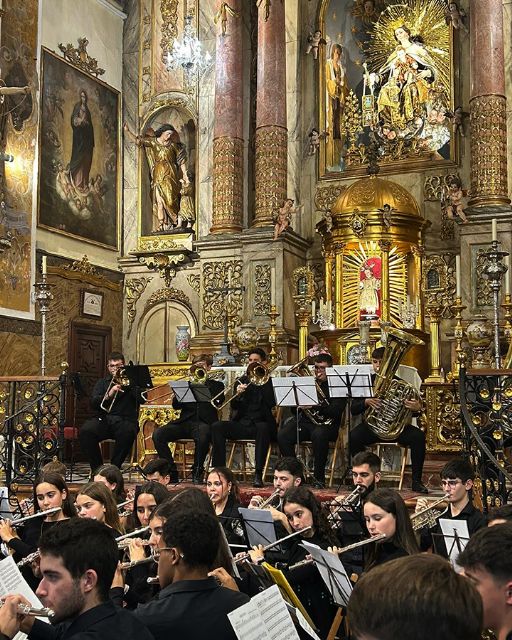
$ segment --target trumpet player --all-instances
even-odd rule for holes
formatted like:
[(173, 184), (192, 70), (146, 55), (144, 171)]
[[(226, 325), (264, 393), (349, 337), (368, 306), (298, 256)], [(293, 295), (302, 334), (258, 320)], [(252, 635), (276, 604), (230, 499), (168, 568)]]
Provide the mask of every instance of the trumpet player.
[(117, 383), (113, 384), (115, 376), (119, 369), (125, 366), (125, 359), (123, 354), (119, 352), (113, 352), (108, 357), (108, 376), (99, 380), (94, 387), (91, 399), (91, 407), (97, 412), (97, 416), (86, 421), (79, 430), (80, 446), (91, 467), (91, 475), (104, 463), (99, 444), (106, 439), (114, 439), (114, 447), (111, 462), (120, 469), (134, 443), (138, 429), (138, 405), (145, 400), (130, 387), (126, 388)]
[[(153, 432), (153, 441), (159, 457), (169, 462), (170, 481), (171, 485), (179, 482), (178, 470), (169, 447), (169, 443), (184, 438), (193, 438), (195, 443), (194, 461), (192, 471), (192, 477), (194, 484), (202, 484), (204, 476), (204, 464), (210, 444), (210, 434), (211, 426), (218, 418), (216, 408), (208, 401), (193, 403), (180, 403), (174, 400), (173, 407), (181, 410), (180, 417), (164, 426), (157, 429)], [(204, 383), (213, 397), (217, 396), (216, 403), (220, 406), (225, 398), (221, 395), (225, 385), (221, 382), (207, 377)], [(211, 369), (213, 361), (212, 355), (202, 354), (193, 358), (192, 368), (203, 368), (207, 373)]]
[[(224, 467), (226, 463), (226, 440), (255, 439), (255, 468), (254, 487), (263, 487), (263, 473), (267, 452), (271, 441), (275, 440), (277, 428), (272, 411), (275, 405), (275, 401), (271, 377), (263, 384), (249, 384), (248, 376), (243, 376), (235, 385), (235, 396), (231, 402), (232, 416), (231, 420), (215, 422), (212, 426), (212, 466), (217, 467)], [(267, 357), (265, 351), (259, 348), (255, 348), (248, 354), (248, 363), (267, 365)]]
[[(412, 467), (412, 490), (419, 493), (427, 494), (428, 490), (422, 482), (422, 476), (426, 447), (426, 440), (424, 432), (411, 424), (407, 424), (396, 440), (398, 444), (410, 448)], [(362, 421), (350, 431), (350, 446), (351, 454), (354, 455), (364, 450), (366, 446), (379, 442), (378, 436), (374, 434), (366, 422)], [(351, 404), (351, 412), (353, 416), (362, 415), (368, 408), (379, 409), (381, 400), (377, 398), (355, 398)], [(379, 371), (385, 348), (379, 347), (373, 351), (371, 357), (373, 369), (372, 384), (376, 383), (375, 378)], [(419, 415), (422, 409), (422, 402), (418, 399), (406, 399), (403, 404), (413, 412), (413, 416)]]
[(297, 442), (297, 430), (300, 441), (311, 439), (314, 459), (314, 479), (312, 484), (313, 488), (325, 488), (325, 468), (328, 454), (329, 442), (336, 441), (342, 416), (346, 405), (346, 398), (330, 398), (326, 369), (334, 364), (330, 354), (319, 354), (314, 359), (314, 373), (316, 381), (323, 396), (321, 403), (315, 407), (303, 407), (300, 411), (298, 431), (296, 417), (292, 417), (286, 420), (284, 425), (279, 429), (278, 436), (279, 449), (283, 456), (294, 456)]

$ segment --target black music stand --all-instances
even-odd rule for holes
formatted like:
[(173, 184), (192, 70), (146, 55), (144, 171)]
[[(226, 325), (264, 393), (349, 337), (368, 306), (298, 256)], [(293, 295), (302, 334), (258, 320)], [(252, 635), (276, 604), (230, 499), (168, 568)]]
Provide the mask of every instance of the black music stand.
[(308, 552), (317, 566), (323, 580), (330, 592), (334, 601), (338, 606), (343, 607), (347, 606), (352, 590), (352, 584), (339, 557), (315, 545), (304, 540), (300, 543)]
[[(266, 546), (277, 541), (273, 519), (269, 510), (251, 509), (241, 507), (237, 508), (241, 516), (241, 520), (247, 544), (250, 550), (255, 546), (261, 545)], [(276, 550), (280, 551), (280, 547), (276, 546)]]
[[(129, 364), (123, 367), (123, 372), (130, 382), (129, 389), (133, 391), (136, 403), (136, 414), (138, 419), (140, 406), (145, 400), (142, 394), (153, 387), (150, 371), (148, 365), (134, 365), (130, 360)], [(144, 477), (143, 471), (138, 462), (138, 437), (136, 436), (134, 444), (134, 456), (132, 453), (132, 461), (135, 457), (135, 464), (130, 464), (126, 471), (130, 474), (135, 471)]]
[[(280, 407), (285, 406), (296, 408), (296, 432), (297, 436), (296, 447), (296, 456), (300, 461), (300, 437), (299, 410), (303, 407), (317, 406), (319, 403), (317, 387), (314, 376), (301, 376), (289, 378), (272, 378), (272, 382), (276, 401), (276, 405)], [(306, 465), (304, 464), (305, 471), (307, 471)]]
[(439, 523), (442, 533), (440, 534), (433, 534), (433, 538), (436, 536), (443, 539), (446, 550), (447, 556), (456, 571), (460, 573), (461, 569), (457, 563), (458, 556), (465, 548), (470, 538), (467, 522), (466, 520), (460, 520), (440, 518)]

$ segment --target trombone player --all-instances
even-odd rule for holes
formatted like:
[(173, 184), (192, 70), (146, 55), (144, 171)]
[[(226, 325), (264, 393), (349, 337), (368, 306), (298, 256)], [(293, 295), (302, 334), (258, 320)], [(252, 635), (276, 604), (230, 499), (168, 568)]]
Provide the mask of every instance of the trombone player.
[[(164, 426), (156, 429), (153, 433), (153, 442), (159, 457), (168, 461), (170, 466), (170, 484), (179, 482), (178, 470), (169, 447), (169, 443), (184, 438), (193, 438), (195, 443), (194, 460), (192, 471), (193, 480), (194, 484), (202, 484), (204, 474), (204, 463), (207, 456), (210, 444), (210, 434), (211, 426), (218, 418), (217, 412), (214, 406), (208, 401), (193, 403), (180, 403), (173, 399), (173, 408), (181, 410), (180, 417)], [(224, 389), (224, 383), (207, 376), (214, 360), (211, 355), (202, 354), (193, 358), (191, 373), (202, 369), (206, 372), (204, 383), (209, 390), (217, 405), (221, 405), (224, 399), (223, 393)]]
[[(270, 375), (264, 384), (251, 384), (246, 374), (235, 383), (235, 394), (231, 402), (232, 420), (215, 422), (212, 426), (212, 467), (221, 467), (226, 465), (226, 440), (255, 439), (255, 468), (254, 487), (263, 487), (263, 471), (267, 453), (270, 442), (276, 438), (277, 427), (272, 411), (275, 405), (274, 392)], [(267, 367), (267, 357), (265, 351), (260, 348), (253, 348), (248, 355), (248, 366), (259, 364)]]
[(135, 440), (138, 429), (138, 406), (145, 401), (131, 385), (123, 386), (119, 380), (122, 376), (122, 370), (125, 365), (125, 359), (123, 354), (119, 352), (113, 352), (108, 357), (108, 376), (99, 380), (94, 387), (91, 398), (91, 407), (97, 411), (97, 416), (86, 421), (79, 430), (80, 447), (90, 465), (92, 473), (104, 463), (99, 444), (106, 439), (114, 439), (115, 443), (111, 462), (120, 469), (131, 449)]
[[(318, 389), (320, 401), (319, 405), (315, 407), (301, 407), (299, 419), (299, 441), (311, 440), (312, 444), (314, 460), (314, 479), (312, 484), (313, 488), (325, 488), (325, 468), (327, 460), (329, 443), (336, 441), (341, 421), (346, 404), (346, 398), (330, 398), (326, 369), (333, 366), (332, 356), (328, 354), (320, 354), (314, 357), (314, 374)], [(297, 442), (297, 422), (296, 417), (289, 417), (278, 433), (278, 440), (281, 456), (294, 456)]]

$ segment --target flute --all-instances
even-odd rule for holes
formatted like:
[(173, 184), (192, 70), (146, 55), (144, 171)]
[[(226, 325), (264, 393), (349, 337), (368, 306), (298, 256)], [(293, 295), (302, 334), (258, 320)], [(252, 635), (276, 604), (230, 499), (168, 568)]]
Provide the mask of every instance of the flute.
[(21, 568), (40, 558), (40, 551), (38, 550), (22, 558), (17, 564), (17, 568)]
[(120, 564), (119, 566), (121, 570), (126, 570), (142, 564), (146, 564), (151, 562), (155, 562), (156, 563), (157, 561), (154, 556), (150, 556), (145, 558), (137, 560), (129, 561), (121, 563)]
[(61, 507), (56, 507), (42, 511), (37, 512), (31, 515), (11, 520), (5, 519), (3, 520), (10, 522), (11, 526), (17, 527), (21, 524), (23, 524), (27, 521), (31, 519), (43, 516), (51, 515), (60, 511), (61, 511)]
[[(336, 555), (340, 555), (340, 554), (353, 549), (363, 546), (372, 542), (376, 542), (384, 539), (387, 536), (384, 534), (379, 534), (369, 538), (346, 546), (338, 550)], [(287, 570), (292, 570), (314, 563), (314, 558), (308, 558), (289, 566)]]
[(159, 582), (159, 577), (157, 576), (153, 576), (155, 577), (148, 577), (146, 582), (148, 583), (146, 584), (155, 584)]
[(149, 530), (149, 526), (146, 526), (129, 533), (119, 536), (115, 539), (117, 543), (121, 542), (131, 537), (136, 536)]
[[(270, 549), (280, 544), (285, 541), (302, 533), (311, 529), (313, 526), (307, 526), (286, 536), (267, 545), (263, 547), (262, 552), (265, 552)], [(238, 558), (235, 558), (234, 562), (237, 563), (244, 561), (250, 558), (250, 554), (246, 553)]]
[[(123, 540), (118, 543), (118, 548), (121, 549), (126, 549), (130, 544), (133, 540), (131, 539), (125, 539), (127, 540)], [(140, 546), (145, 547), (150, 545), (150, 541), (148, 540), (141, 540), (140, 542)]]
[[(53, 617), (55, 614), (53, 610), (47, 607), (42, 607), (40, 608), (29, 605), (22, 603), (18, 603), (17, 606), (18, 611), (20, 614), (38, 617)], [(0, 601), (0, 607), (4, 605), (6, 601)]]

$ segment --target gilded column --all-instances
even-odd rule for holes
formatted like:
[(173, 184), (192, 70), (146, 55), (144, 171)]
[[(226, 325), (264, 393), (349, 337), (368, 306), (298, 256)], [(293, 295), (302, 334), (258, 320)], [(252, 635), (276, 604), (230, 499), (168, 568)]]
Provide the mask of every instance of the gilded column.
[(411, 249), (414, 261), (414, 271), (415, 277), (413, 293), (413, 300), (418, 306), (418, 312), (416, 318), (416, 323), (415, 325), (416, 329), (423, 330), (424, 325), (424, 321), (423, 298), (421, 294), (421, 288), (423, 281), (423, 261), (424, 249), (422, 245), (417, 246), (413, 245)]
[(345, 246), (345, 243), (335, 243), (333, 247), (335, 254), (335, 293), (334, 316), (334, 323), (337, 328), (343, 328), (343, 250)]
[(379, 246), (381, 250), (381, 308), (382, 306), (381, 315), (381, 320), (386, 322), (390, 321), (389, 296), (389, 253), (391, 246), (391, 242), (386, 240), (379, 241)]
[(252, 227), (272, 226), (274, 213), (280, 207), (287, 196), (287, 143), (286, 82), (285, 1), (269, 4), (265, 2), (259, 2), (258, 20), (257, 102), (255, 144), (255, 213)]
[(311, 320), (311, 311), (307, 309), (298, 309), (295, 314), (299, 322), (299, 361), (306, 357), (308, 348), (307, 344), (309, 332), (309, 327)]
[[(226, 15), (226, 23), (219, 22), (216, 46), (214, 134), (213, 147), (213, 210), (211, 234), (240, 232), (242, 228), (243, 210), (243, 62), (242, 55), (243, 48), (242, 0), (231, 0), (229, 4), (235, 15)], [(225, 4), (217, 0), (216, 10), (220, 16)]]
[(440, 369), (440, 325), (442, 308), (435, 304), (427, 305), (426, 310), (430, 318), (430, 363), (431, 367), (429, 376), (426, 380), (426, 382), (440, 382), (442, 379)]
[(470, 97), (471, 197), (468, 203), (472, 208), (499, 207), (508, 208), (509, 202), (507, 184), (507, 144), (503, 33), (503, 0), (470, 0), (471, 25), (470, 38), (471, 49), (470, 76)]
[(332, 250), (324, 250), (323, 255), (325, 263), (324, 262), (325, 276), (325, 301), (328, 302), (332, 300), (332, 293), (333, 271), (333, 261), (334, 255)]

